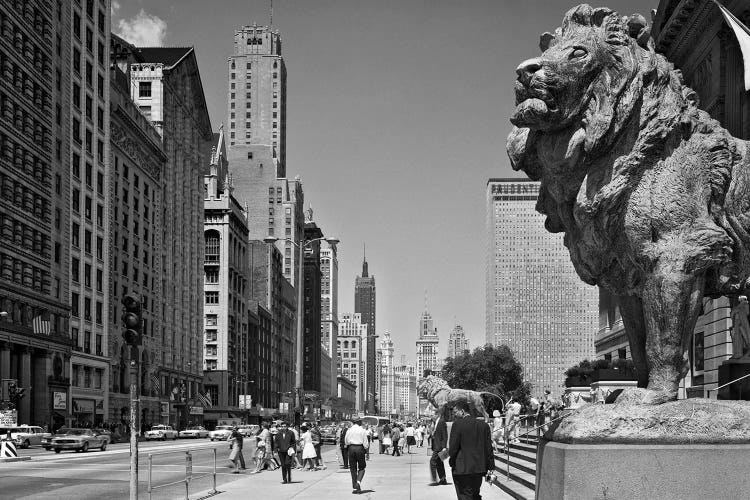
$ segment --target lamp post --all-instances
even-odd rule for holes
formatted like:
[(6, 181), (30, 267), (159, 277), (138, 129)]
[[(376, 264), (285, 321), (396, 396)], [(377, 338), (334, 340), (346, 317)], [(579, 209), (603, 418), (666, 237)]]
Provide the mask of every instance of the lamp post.
[(301, 397), (303, 381), (302, 367), (303, 369), (304, 341), (303, 329), (304, 331), (303, 304), (304, 294), (303, 290), (304, 272), (304, 248), (317, 241), (326, 241), (333, 245), (339, 243), (339, 239), (322, 237), (309, 240), (305, 240), (299, 243), (290, 238), (285, 238), (281, 239), (269, 235), (263, 241), (270, 244), (281, 240), (290, 242), (298, 248), (298, 261), (297, 272), (298, 282), (297, 305), (297, 330), (296, 339), (297, 343), (296, 362), (297, 368), (295, 380), (295, 410), (301, 411), (302, 405)]

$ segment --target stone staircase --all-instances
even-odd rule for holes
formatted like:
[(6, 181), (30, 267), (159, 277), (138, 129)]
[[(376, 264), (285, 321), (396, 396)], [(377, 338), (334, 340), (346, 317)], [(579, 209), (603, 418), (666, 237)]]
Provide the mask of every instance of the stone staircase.
[(529, 438), (521, 438), (519, 444), (511, 444), (507, 455), (503, 452), (495, 454), (495, 463), (496, 479), (492, 482), (504, 492), (517, 500), (535, 500), (536, 465), (537, 455), (537, 438)]

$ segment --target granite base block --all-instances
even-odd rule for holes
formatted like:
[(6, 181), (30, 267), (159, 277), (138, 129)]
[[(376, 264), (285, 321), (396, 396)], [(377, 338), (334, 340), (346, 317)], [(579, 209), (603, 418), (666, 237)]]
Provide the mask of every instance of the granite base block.
[(670, 445), (648, 444), (566, 444), (542, 440), (539, 450), (536, 483), (536, 500), (624, 500), (651, 499), (665, 500), (750, 499), (750, 444), (692, 444)]

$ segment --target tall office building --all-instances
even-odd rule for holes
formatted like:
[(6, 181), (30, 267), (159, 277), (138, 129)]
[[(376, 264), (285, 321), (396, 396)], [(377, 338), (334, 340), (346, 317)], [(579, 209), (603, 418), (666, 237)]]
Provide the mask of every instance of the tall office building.
[(416, 342), (416, 374), (418, 378), (424, 377), (425, 371), (438, 371), (442, 368), (442, 363), (438, 355), (439, 347), (439, 340), (437, 330), (434, 326), (434, 322), (427, 308), (427, 302), (425, 297), (425, 308), (420, 319), (420, 327), (418, 339)]
[[(79, 56), (75, 65), (77, 82), (82, 80), (81, 52), (86, 37), (81, 30), (82, 11), (80, 4), (71, 9), (70, 2), (0, 2), (0, 64), (3, 74), (0, 102), (0, 231), (0, 379), (13, 379), (27, 393), (18, 406), (18, 423), (46, 423), (55, 428), (71, 423), (71, 367), (70, 324), (81, 321), (79, 308), (73, 317), (69, 280), (71, 270), (70, 191), (71, 112), (70, 103), (72, 84), (71, 46), (74, 40)], [(106, 99), (93, 89), (85, 94), (99, 105), (106, 106)], [(91, 37), (106, 40), (94, 21)], [(72, 9), (76, 12), (78, 22), (75, 39), (72, 33)], [(99, 72), (93, 49), (85, 58)], [(108, 7), (103, 3), (106, 10), (102, 28), (108, 34)], [(80, 93), (76, 121), (81, 124)], [(87, 17), (85, 30), (91, 29), (92, 21)], [(98, 10), (92, 15), (98, 21)], [(80, 151), (81, 141), (74, 145)]]
[(524, 179), (489, 179), (486, 191), (486, 219), (488, 239), (486, 270), (486, 342), (495, 345), (508, 344), (523, 367), (525, 380), (532, 382), (534, 394), (547, 388), (559, 394), (564, 381), (564, 371), (570, 366), (594, 355), (594, 339), (598, 325), (598, 292), (596, 288), (583, 283), (576, 273), (560, 234), (550, 234), (544, 227), (544, 216), (536, 212), (535, 207), (540, 183)]
[(253, 25), (235, 30), (233, 54), (227, 59), (228, 89), (227, 99), (229, 122), (229, 164), (233, 173), (236, 197), (241, 201), (248, 203), (248, 220), (250, 239), (261, 240), (269, 235), (279, 238), (276, 244), (284, 257), (283, 273), (293, 286), (297, 284), (297, 253), (293, 242), (300, 242), (303, 237), (303, 194), (300, 179), (286, 179), (285, 149), (286, 145), (286, 70), (283, 57), (280, 33), (270, 27)]
[(366, 339), (366, 352), (367, 370), (365, 379), (366, 381), (366, 387), (364, 391), (364, 396), (368, 413), (374, 413), (375, 405), (375, 396), (376, 392), (375, 383), (376, 368), (375, 357), (376, 343), (375, 345), (376, 333), (376, 298), (375, 277), (368, 274), (368, 264), (365, 257), (363, 261), (362, 275), (355, 278), (355, 313), (361, 314), (362, 322), (368, 325), (367, 331), (369, 336)]
[(394, 367), (394, 388), (395, 400), (394, 409), (398, 409), (397, 413), (401, 419), (407, 419), (417, 417), (419, 409), (419, 402), (417, 394), (417, 379), (416, 368), (412, 365), (403, 363), (403, 360), (401, 365)]
[(448, 345), (448, 358), (454, 358), (467, 352), (470, 350), (469, 343), (462, 326), (458, 324), (456, 324), (449, 334)]
[(384, 415), (388, 415), (392, 413), (398, 413), (398, 406), (396, 396), (396, 391), (394, 369), (394, 344), (388, 331), (386, 331), (380, 343), (380, 362), (379, 366), (380, 370), (380, 379), (379, 404), (380, 414)]
[(313, 241), (306, 245), (304, 254), (303, 307), (304, 311), (303, 318), (304, 323), (303, 340), (304, 344), (302, 376), (303, 380), (303, 389), (307, 395), (315, 391), (320, 398), (321, 384), (321, 294), (321, 257), (320, 259), (322, 231), (313, 220), (313, 212), (310, 208), (307, 212), (305, 227), (305, 241)]
[(368, 337), (369, 325), (364, 322), (360, 313), (341, 313), (339, 317), (339, 336), (337, 344), (339, 362), (338, 367), (338, 375), (343, 376), (356, 386), (356, 410), (364, 411), (367, 365), (367, 359), (365, 358), (366, 348), (363, 344)]
[[(159, 320), (148, 323), (144, 333), (154, 340), (153, 350), (144, 349), (141, 353), (141, 371), (144, 377), (153, 375), (160, 380), (161, 387), (167, 391), (162, 400), (162, 410), (159, 415), (143, 416), (153, 422), (169, 419), (170, 423), (182, 425), (203, 381), (204, 303), (214, 305), (230, 298), (203, 293), (204, 267), (204, 171), (209, 162), (208, 153), (214, 141), (194, 47), (137, 48), (136, 61), (130, 64), (131, 96), (143, 115), (147, 116), (160, 134), (167, 160), (162, 179), (162, 203), (152, 215), (161, 221), (160, 248), (154, 250), (152, 258), (161, 260), (159, 266), (161, 282), (155, 284), (156, 293), (144, 295), (144, 309)], [(148, 205), (146, 195), (134, 186), (120, 186), (120, 196), (131, 199), (132, 212), (143, 211)], [(138, 229), (130, 220), (131, 231)]]
[(338, 319), (338, 271), (337, 244), (323, 240), (321, 244), (320, 266), (321, 270), (321, 335), (322, 349), (329, 355), (331, 367), (326, 371), (331, 375), (329, 384), (331, 393), (324, 397), (336, 396), (338, 392), (337, 383), (337, 373), (338, 359), (337, 355)]

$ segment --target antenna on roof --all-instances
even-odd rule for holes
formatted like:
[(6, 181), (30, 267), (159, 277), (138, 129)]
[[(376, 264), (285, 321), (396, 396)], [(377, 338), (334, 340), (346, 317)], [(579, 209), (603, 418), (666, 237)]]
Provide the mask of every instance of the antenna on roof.
[(270, 0), (270, 26), (273, 26), (273, 0)]

